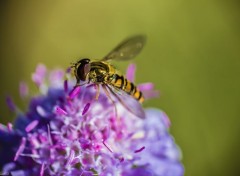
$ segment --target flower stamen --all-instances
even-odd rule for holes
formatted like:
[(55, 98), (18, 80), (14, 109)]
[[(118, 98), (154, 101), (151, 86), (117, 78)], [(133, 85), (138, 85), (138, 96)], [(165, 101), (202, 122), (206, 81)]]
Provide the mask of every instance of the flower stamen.
[(144, 146), (139, 149), (134, 151), (134, 153), (138, 153), (144, 150), (145, 148), (145, 146)]
[(68, 82), (67, 78), (64, 82), (64, 91), (67, 92), (68, 92)]
[(7, 105), (11, 111), (15, 111), (16, 110), (16, 106), (13, 101), (11, 97), (9, 96), (7, 96), (6, 101)]
[(36, 110), (40, 116), (45, 117), (47, 116), (47, 113), (42, 106), (38, 106), (37, 105)]
[(58, 106), (55, 108), (55, 112), (56, 114), (61, 116), (62, 115), (67, 115), (67, 112)]
[(41, 166), (40, 172), (40, 176), (43, 176), (44, 174), (44, 169), (45, 165), (44, 162)]
[(37, 120), (35, 120), (33, 121), (26, 126), (25, 131), (28, 132), (32, 131), (38, 124), (40, 122)]
[(15, 155), (14, 160), (15, 162), (17, 160), (19, 156), (24, 150), (26, 143), (26, 139), (24, 136), (21, 141), (21, 143)]
[(52, 139), (51, 136), (50, 127), (51, 126), (47, 125), (48, 133), (48, 140), (51, 145), (53, 145)]
[(75, 86), (73, 90), (69, 93), (69, 98), (72, 99), (76, 97), (76, 95), (77, 97), (80, 92), (80, 86)]
[(82, 114), (83, 115), (85, 115), (89, 109), (90, 105), (90, 103), (87, 103), (84, 108)]
[(9, 122), (7, 125), (8, 131), (11, 132), (13, 131), (12, 127), (13, 127), (12, 123)]
[(104, 141), (102, 142), (105, 147), (112, 153), (113, 153), (112, 149), (104, 142), (106, 141)]

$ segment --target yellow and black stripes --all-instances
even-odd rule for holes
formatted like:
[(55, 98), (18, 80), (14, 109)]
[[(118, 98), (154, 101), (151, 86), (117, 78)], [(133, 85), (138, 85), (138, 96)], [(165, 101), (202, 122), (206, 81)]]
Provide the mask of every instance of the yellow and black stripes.
[(123, 89), (124, 85), (124, 77), (120, 75), (115, 74), (114, 77), (114, 79), (112, 81), (113, 85), (118, 88), (121, 89)]
[(126, 85), (123, 89), (124, 91), (128, 93), (128, 94), (133, 96), (135, 99), (142, 103), (144, 100), (143, 94), (142, 93), (133, 83), (126, 79), (125, 80), (125, 85)]
[(111, 81), (111, 85), (113, 85), (115, 87), (124, 91), (135, 98), (137, 100), (141, 103), (145, 100), (144, 99), (142, 92), (131, 82), (125, 78), (121, 75), (115, 74), (112, 80)]

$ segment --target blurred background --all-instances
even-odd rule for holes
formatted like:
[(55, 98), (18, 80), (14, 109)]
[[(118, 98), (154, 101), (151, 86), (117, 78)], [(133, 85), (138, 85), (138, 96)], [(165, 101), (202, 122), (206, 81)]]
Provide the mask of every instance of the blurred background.
[[(123, 39), (130, 35), (142, 33), (148, 35), (148, 42), (142, 53), (136, 58), (137, 68), (137, 83), (152, 81), (161, 92), (161, 97), (145, 103), (145, 107), (155, 107), (163, 109), (169, 116), (172, 122), (171, 131), (177, 143), (181, 147), (183, 154), (183, 161), (186, 171), (185, 175), (198, 176), (213, 176), (236, 175), (240, 174), (239, 162), (240, 158), (239, 148), (240, 120), (239, 114), (240, 108), (240, 26), (239, 20), (240, 14), (239, 2), (235, 0), (224, 1), (220, 0), (204, 0), (200, 1), (188, 0), (140, 0), (124, 1), (108, 0), (76, 1), (0, 1), (0, 20), (0, 122), (5, 124), (14, 119), (14, 114), (10, 113), (5, 103), (5, 96), (10, 94), (20, 107), (25, 107), (18, 94), (18, 88), (20, 80), (25, 80), (30, 86), (33, 93), (36, 89), (31, 81), (31, 75), (38, 63), (44, 63), (49, 68), (64, 68), (81, 57), (101, 58)], [(129, 62), (119, 62), (115, 65), (124, 72)]]

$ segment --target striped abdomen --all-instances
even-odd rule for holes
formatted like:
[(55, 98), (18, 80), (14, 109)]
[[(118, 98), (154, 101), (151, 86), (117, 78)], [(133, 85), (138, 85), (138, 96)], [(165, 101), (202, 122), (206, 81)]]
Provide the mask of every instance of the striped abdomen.
[(135, 99), (141, 103), (145, 100), (144, 99), (142, 92), (131, 82), (125, 78), (121, 75), (115, 74), (113, 79), (110, 82), (111, 85), (124, 91), (135, 98)]

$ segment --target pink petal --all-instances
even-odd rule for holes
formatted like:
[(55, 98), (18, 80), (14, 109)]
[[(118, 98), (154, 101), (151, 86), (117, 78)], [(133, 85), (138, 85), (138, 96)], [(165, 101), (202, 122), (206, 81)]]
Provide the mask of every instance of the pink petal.
[(158, 90), (152, 90), (150, 91), (142, 91), (144, 98), (147, 99), (155, 98), (159, 97), (159, 93), (160, 94)]
[(143, 83), (141, 84), (140, 84), (137, 86), (139, 90), (143, 93), (144, 98), (147, 99), (159, 97), (159, 92), (158, 90), (154, 90), (154, 84), (152, 83)]
[(140, 84), (137, 86), (140, 91), (153, 90), (154, 88), (154, 84), (152, 83), (144, 83)]
[(135, 78), (136, 65), (134, 64), (130, 64), (127, 69), (126, 76), (126, 77), (129, 81), (134, 82)]

